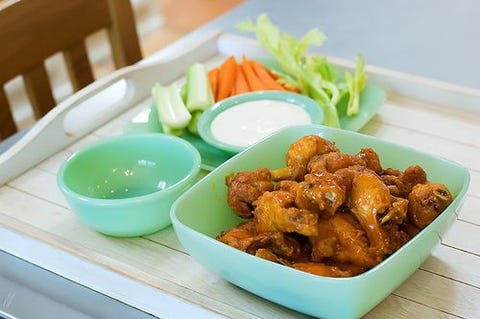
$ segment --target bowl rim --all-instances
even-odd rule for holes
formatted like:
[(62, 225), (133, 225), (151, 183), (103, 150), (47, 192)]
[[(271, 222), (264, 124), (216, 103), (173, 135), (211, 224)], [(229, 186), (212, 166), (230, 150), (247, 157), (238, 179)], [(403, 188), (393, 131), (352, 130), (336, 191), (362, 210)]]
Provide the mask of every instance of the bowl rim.
[[(307, 112), (311, 120), (311, 124), (322, 124), (324, 119), (324, 113), (323, 109), (316, 101), (305, 95), (293, 92), (270, 90), (260, 91), (251, 92), (235, 95), (215, 103), (213, 106), (202, 113), (197, 124), (197, 129), (198, 133), (203, 140), (210, 145), (227, 152), (235, 154), (243, 151), (247, 147), (222, 142), (215, 138), (211, 131), (211, 125), (214, 119), (221, 113), (232, 107), (246, 102), (260, 100), (273, 100), (286, 102), (301, 108)], [(256, 142), (257, 143), (262, 140), (275, 133), (274, 132)]]
[[(57, 185), (63, 193), (69, 197), (74, 197), (80, 201), (96, 202), (97, 204), (105, 206), (130, 203), (134, 203), (149, 200), (155, 198), (161, 194), (172, 192), (185, 186), (188, 181), (195, 179), (200, 171), (201, 159), (199, 152), (195, 147), (186, 141), (178, 137), (161, 133), (139, 133), (137, 134), (123, 134), (115, 136), (103, 138), (84, 147), (70, 155), (62, 164), (59, 169), (57, 175)], [(97, 198), (81, 194), (75, 191), (65, 183), (64, 176), (71, 162), (79, 156), (94, 149), (102, 148), (104, 145), (108, 145), (114, 143), (120, 143), (125, 140), (141, 140), (146, 138), (169, 142), (184, 146), (192, 156), (193, 162), (187, 174), (179, 180), (166, 188), (146, 194), (125, 198)]]

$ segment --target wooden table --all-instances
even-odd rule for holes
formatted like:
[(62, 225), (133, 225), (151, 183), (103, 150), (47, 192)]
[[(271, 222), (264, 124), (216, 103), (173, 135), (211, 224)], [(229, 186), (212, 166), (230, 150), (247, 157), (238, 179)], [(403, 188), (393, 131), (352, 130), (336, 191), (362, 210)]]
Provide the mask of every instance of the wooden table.
[[(202, 267), (185, 252), (171, 227), (149, 236), (125, 239), (104, 236), (93, 231), (83, 224), (70, 209), (56, 185), (56, 173), (60, 165), (68, 156), (88, 143), (121, 133), (135, 115), (150, 106), (150, 100), (146, 95), (139, 103), (77, 141), (68, 145), (0, 187), (0, 249), (23, 258), (79, 283), (162, 318), (303, 318), (302, 314), (264, 300), (228, 283)], [(480, 318), (480, 142), (480, 114), (468, 111), (475, 103), (480, 104), (480, 92), (369, 66), (370, 80), (386, 88), (390, 95), (378, 115), (362, 129), (362, 133), (408, 145), (458, 162), (470, 169), (471, 183), (464, 206), (456, 221), (427, 260), (408, 280), (368, 314), (365, 318)], [(334, 59), (337, 64), (349, 66), (352, 62)], [(220, 60), (217, 54), (207, 60), (212, 64)]]

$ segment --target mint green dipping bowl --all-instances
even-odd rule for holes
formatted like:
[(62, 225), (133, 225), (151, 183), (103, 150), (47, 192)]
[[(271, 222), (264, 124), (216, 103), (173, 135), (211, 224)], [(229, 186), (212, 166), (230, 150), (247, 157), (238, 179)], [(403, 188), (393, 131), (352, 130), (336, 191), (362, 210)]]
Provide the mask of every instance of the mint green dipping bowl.
[[(257, 295), (297, 311), (317, 317), (339, 319), (360, 317), (364, 315), (390, 294), (416, 270), (429, 255), (433, 247), (439, 243), (441, 236), (455, 219), (461, 207), (468, 187), (470, 177), (467, 169), (457, 163), (418, 151), (412, 148), (354, 132), (313, 125), (286, 128), (241, 152), (213, 171), (190, 189), (176, 201), (171, 210), (172, 223), (181, 243), (191, 255), (208, 269), (234, 284)], [(309, 134), (316, 134), (333, 141), (344, 153), (356, 154), (362, 147), (373, 147), (379, 155), (384, 168), (391, 167), (403, 170), (410, 165), (419, 164), (424, 168), (428, 175), (429, 180), (446, 184), (454, 197), (454, 201), (429, 225), (404, 246), (375, 267), (360, 275), (348, 278), (334, 278), (317, 276), (262, 259), (233, 248), (216, 240), (218, 234), (235, 226), (242, 220), (232, 212), (227, 204), (226, 195), (225, 177), (231, 173), (263, 167), (274, 169), (284, 167), (286, 153), (290, 145), (299, 138)]]
[(96, 231), (112, 236), (129, 237), (144, 235), (155, 232), (171, 224), (169, 212), (173, 202), (195, 182), (200, 169), (200, 154), (191, 144), (177, 137), (161, 134), (133, 134), (108, 138), (88, 146), (72, 155), (61, 167), (57, 176), (58, 186), (66, 198), (70, 206), (80, 219)]

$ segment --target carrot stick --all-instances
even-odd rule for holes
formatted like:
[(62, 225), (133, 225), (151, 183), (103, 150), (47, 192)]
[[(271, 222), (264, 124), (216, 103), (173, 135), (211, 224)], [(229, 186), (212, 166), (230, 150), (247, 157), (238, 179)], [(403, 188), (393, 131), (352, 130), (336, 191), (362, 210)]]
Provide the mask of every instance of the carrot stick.
[(214, 98), (216, 97), (218, 88), (218, 83), (219, 69), (217, 68), (213, 68), (215, 69), (210, 70), (208, 74), (210, 85), (212, 90), (212, 94)]
[(266, 70), (271, 77), (279, 84), (282, 86), (285, 91), (287, 91), (295, 93), (300, 93), (300, 89), (289, 86), (286, 84), (278, 82), (278, 78), (279, 80), (280, 78), (279, 74), (274, 71), (270, 70), (271, 69), (266, 68)]
[(243, 69), (242, 65), (237, 65), (237, 75), (236, 80), (234, 86), (233, 94), (231, 95), (236, 95), (248, 92), (250, 91)]
[(252, 65), (251, 64), (251, 60), (250, 60), (244, 56), (243, 57), (242, 65), (245, 75), (246, 79), (251, 91), (259, 91), (267, 89), (263, 84), (255, 73)]
[(264, 66), (257, 62), (253, 60), (250, 61), (250, 62), (254, 71), (255, 72), (257, 76), (266, 88), (270, 90), (276, 90), (285, 91), (284, 87), (277, 82), (270, 74)]
[(231, 95), (236, 77), (237, 67), (237, 63), (234, 57), (230, 55), (224, 62), (220, 67), (219, 71), (218, 82), (218, 87), (216, 96), (215, 101), (219, 101), (228, 97)]

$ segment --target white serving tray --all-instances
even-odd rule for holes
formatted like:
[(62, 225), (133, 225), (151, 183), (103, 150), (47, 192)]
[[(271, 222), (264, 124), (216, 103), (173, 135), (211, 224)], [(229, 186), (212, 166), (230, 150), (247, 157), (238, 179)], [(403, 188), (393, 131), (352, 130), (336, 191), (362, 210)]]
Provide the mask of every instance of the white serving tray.
[[(178, 241), (171, 227), (152, 235), (131, 239), (115, 239), (95, 233), (77, 219), (56, 187), (56, 172), (64, 159), (87, 143), (109, 136), (122, 133), (124, 128), (136, 114), (150, 106), (150, 87), (156, 80), (167, 84), (180, 78), (191, 63), (203, 60), (210, 65), (221, 62), (225, 55), (245, 53), (253, 57), (263, 55), (256, 42), (242, 37), (219, 33), (212, 33), (178, 53), (151, 64), (141, 64), (122, 69), (76, 93), (44, 117), (15, 145), (0, 156), (0, 249), (53, 270), (57, 273), (151, 314), (166, 317), (173, 317), (179, 306), (218, 317), (249, 318), (302, 318), (302, 315), (252, 295), (224, 281), (204, 269), (188, 255)], [(388, 99), (378, 114), (360, 132), (408, 145), (458, 162), (470, 169), (471, 183), (463, 209), (457, 213), (458, 218), (431, 256), (415, 274), (370, 313), (366, 318), (421, 318), (454, 317), (473, 318), (480, 317), (480, 275), (480, 215), (477, 210), (480, 205), (480, 118), (477, 106), (480, 102), (480, 91), (469, 89), (370, 66), (366, 66), (370, 81), (388, 90)], [(352, 62), (330, 58), (337, 65), (348, 68), (354, 67)], [(191, 307), (168, 301), (166, 296), (173, 296), (193, 306)], [(118, 85), (119, 95), (116, 90), (106, 89), (121, 80), (127, 83)], [(75, 262), (65, 263), (63, 255), (69, 255)], [(128, 286), (121, 284), (120, 278), (128, 278)], [(45, 252), (46, 247), (53, 249), (49, 254)], [(107, 277), (117, 279), (108, 282)]]

